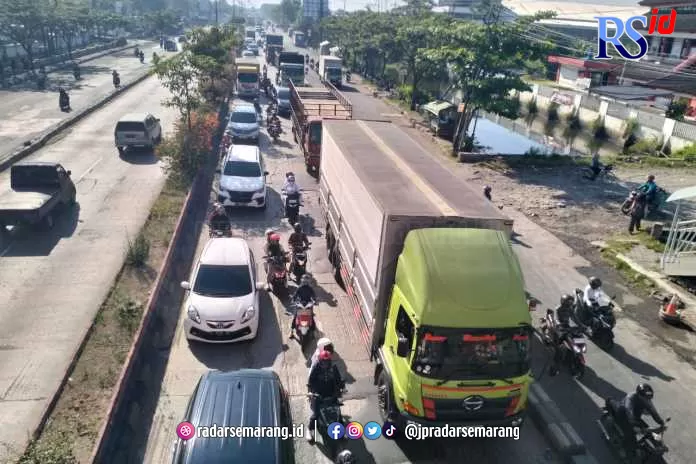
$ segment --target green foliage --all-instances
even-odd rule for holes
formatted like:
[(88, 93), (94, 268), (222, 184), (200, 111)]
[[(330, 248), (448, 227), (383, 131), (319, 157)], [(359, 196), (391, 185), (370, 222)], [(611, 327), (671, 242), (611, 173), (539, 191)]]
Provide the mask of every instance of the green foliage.
[(636, 134), (640, 126), (638, 121), (636, 117), (631, 117), (625, 121), (623, 131), (623, 137), (627, 139), (632, 135)]
[(59, 436), (52, 440), (42, 440), (41, 442), (35, 441), (30, 442), (23, 456), (19, 459), (18, 464), (77, 464), (78, 462), (73, 453), (73, 440), (66, 436)]
[(690, 144), (678, 150), (674, 153), (674, 157), (677, 158), (689, 161), (696, 161), (696, 144)]
[(196, 84), (196, 80), (201, 76), (200, 70), (196, 65), (199, 59), (193, 55), (190, 51), (185, 51), (170, 59), (161, 61), (156, 65), (156, 72), (162, 83), (171, 93), (170, 98), (162, 102), (167, 106), (176, 108), (189, 127), (191, 127), (191, 113), (198, 108), (199, 108), (202, 102), (202, 97)]
[(610, 137), (605, 127), (604, 122), (601, 116), (598, 116), (593, 122), (591, 126), (591, 133), (594, 138), (600, 140), (606, 140)]
[(170, 9), (165, 9), (163, 10), (159, 10), (148, 13), (144, 16), (145, 24), (149, 28), (150, 32), (156, 35), (176, 34), (181, 28), (179, 16), (176, 12)]
[(547, 121), (550, 123), (556, 123), (560, 120), (559, 111), (559, 107), (558, 103), (552, 102), (551, 102), (547, 110)]
[(229, 26), (195, 29), (187, 34), (188, 42), (184, 50), (190, 54), (190, 65), (196, 70), (199, 77), (199, 92), (203, 99), (209, 102), (219, 102), (231, 94), (235, 79), (235, 58), (234, 51), (241, 43), (237, 28)]
[(685, 115), (688, 107), (688, 101), (684, 99), (677, 99), (679, 100), (674, 100), (669, 104), (668, 108), (665, 113), (665, 117), (679, 121), (683, 121)]
[(582, 129), (582, 122), (577, 111), (575, 111), (566, 116), (566, 126), (563, 134), (566, 139), (570, 142), (577, 138)]
[(649, 156), (647, 157), (657, 156), (661, 147), (661, 141), (655, 137), (651, 137), (653, 138), (639, 140), (627, 149), (627, 153), (634, 156)]
[(142, 267), (146, 262), (149, 256), (150, 248), (150, 244), (146, 237), (141, 233), (136, 236), (135, 240), (128, 239), (128, 245), (126, 257), (126, 264), (127, 264), (133, 267)]

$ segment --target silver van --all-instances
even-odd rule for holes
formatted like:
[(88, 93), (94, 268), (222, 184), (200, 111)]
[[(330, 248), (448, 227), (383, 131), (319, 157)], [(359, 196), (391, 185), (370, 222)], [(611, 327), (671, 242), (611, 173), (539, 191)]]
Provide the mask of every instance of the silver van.
[(162, 131), (159, 119), (148, 113), (142, 114), (129, 114), (122, 117), (118, 122), (115, 129), (115, 144), (120, 154), (122, 155), (127, 148), (143, 147), (141, 148), (151, 149), (162, 140)]

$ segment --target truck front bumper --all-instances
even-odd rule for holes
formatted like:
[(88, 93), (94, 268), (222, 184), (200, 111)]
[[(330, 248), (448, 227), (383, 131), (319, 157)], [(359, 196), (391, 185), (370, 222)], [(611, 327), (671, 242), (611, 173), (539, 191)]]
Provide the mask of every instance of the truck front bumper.
[(461, 426), (466, 427), (484, 426), (495, 427), (505, 427), (509, 426), (513, 427), (520, 426), (523, 424), (525, 417), (525, 411), (521, 412), (503, 419), (482, 420), (472, 421), (448, 421), (428, 420), (424, 418), (413, 416), (406, 412), (400, 412), (399, 419), (405, 425), (410, 423), (419, 425), (425, 427), (441, 427), (446, 426), (457, 427)]

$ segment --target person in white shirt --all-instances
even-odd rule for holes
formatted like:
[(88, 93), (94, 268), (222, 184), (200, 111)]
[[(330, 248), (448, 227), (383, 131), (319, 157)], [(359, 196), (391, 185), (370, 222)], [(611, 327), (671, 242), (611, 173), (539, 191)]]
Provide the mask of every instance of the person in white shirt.
[(599, 299), (603, 292), (601, 287), (602, 283), (600, 279), (596, 277), (590, 277), (589, 282), (584, 291), (583, 299), (586, 306), (591, 309), (595, 305), (599, 304)]
[(282, 190), (286, 193), (284, 194), (300, 193), (300, 187), (296, 182), (294, 173), (288, 172), (286, 175), (286, 181), (284, 184)]

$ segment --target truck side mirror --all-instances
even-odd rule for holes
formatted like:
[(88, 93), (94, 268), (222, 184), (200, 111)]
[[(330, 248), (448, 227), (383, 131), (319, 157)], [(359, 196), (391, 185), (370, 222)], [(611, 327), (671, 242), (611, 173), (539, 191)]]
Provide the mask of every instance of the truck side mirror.
[(404, 358), (408, 357), (410, 350), (410, 348), (407, 337), (400, 333), (398, 335), (397, 352), (397, 356)]

